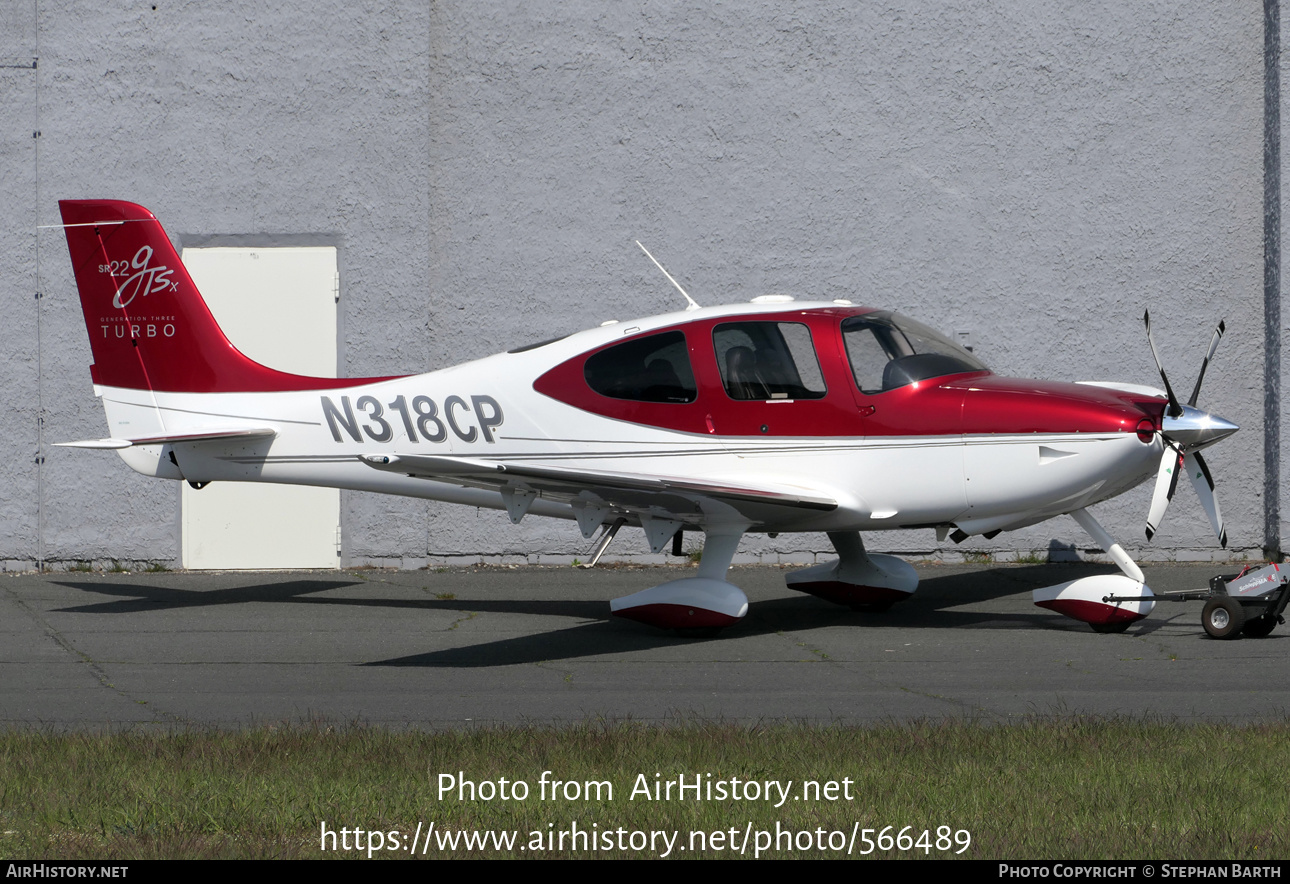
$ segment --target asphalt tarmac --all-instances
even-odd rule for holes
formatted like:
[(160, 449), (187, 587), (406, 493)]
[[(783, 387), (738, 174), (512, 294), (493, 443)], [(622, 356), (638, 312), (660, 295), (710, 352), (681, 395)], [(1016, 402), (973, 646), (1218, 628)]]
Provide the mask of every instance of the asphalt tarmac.
[[(1123, 635), (1106, 635), (1031, 604), (1031, 589), (1114, 568), (1085, 564), (920, 566), (921, 586), (915, 597), (883, 614), (859, 614), (786, 589), (779, 567), (734, 568), (730, 577), (752, 600), (749, 617), (714, 639), (687, 639), (610, 616), (608, 600), (684, 575), (680, 568), (487, 567), (426, 571), (105, 574), (63, 573), (0, 576), (0, 728), (119, 729), (142, 726), (221, 727), (309, 722), (437, 728), (486, 723), (565, 723), (589, 720), (874, 723), (950, 717), (992, 723), (1032, 716), (1087, 714), (1175, 721), (1258, 721), (1282, 719), (1289, 708), (1290, 624), (1264, 639), (1210, 640), (1200, 628), (1201, 602), (1165, 603)], [(1203, 587), (1212, 575), (1237, 568), (1208, 563), (1145, 567), (1148, 582), (1156, 591)]]

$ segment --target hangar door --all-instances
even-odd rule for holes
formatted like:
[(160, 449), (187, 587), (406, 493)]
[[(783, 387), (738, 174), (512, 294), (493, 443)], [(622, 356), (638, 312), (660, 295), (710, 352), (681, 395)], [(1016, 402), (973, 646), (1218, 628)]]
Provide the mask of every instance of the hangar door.
[[(181, 258), (221, 328), (235, 346), (253, 360), (279, 370), (304, 375), (335, 377), (337, 372), (337, 256), (335, 247), (229, 248), (184, 248)], [(200, 490), (181, 485), (182, 565), (190, 569), (339, 568), (340, 534), (339, 490), (267, 484), (214, 482)]]

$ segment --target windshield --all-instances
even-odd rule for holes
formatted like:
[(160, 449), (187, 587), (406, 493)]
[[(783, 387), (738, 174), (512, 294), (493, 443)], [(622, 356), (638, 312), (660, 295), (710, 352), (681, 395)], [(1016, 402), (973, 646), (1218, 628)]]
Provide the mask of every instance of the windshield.
[(849, 318), (842, 323), (843, 336), (856, 384), (866, 394), (879, 393), (930, 378), (959, 373), (987, 370), (985, 366), (970, 353), (931, 328), (901, 315), (887, 311), (877, 311), (861, 316)]

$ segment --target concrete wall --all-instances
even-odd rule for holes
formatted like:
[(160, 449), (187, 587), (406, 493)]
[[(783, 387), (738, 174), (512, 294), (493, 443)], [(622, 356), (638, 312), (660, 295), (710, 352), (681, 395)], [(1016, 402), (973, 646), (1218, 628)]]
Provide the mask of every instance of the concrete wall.
[[(117, 3), (35, 0), (0, 8), (0, 201), (0, 278), (10, 350), (0, 369), (9, 398), (0, 489), (0, 557), (12, 565), (89, 559), (174, 560), (178, 553), (178, 488), (134, 475), (112, 455), (48, 448), (48, 442), (101, 435), (104, 423), (88, 381), (89, 351), (60, 232), (32, 228), (57, 221), (57, 198), (110, 196), (147, 204), (178, 240), (227, 235), (326, 237), (340, 245), (344, 372), (369, 375), (425, 371), (601, 322), (675, 309), (679, 297), (631, 243), (640, 238), (703, 305), (777, 292), (890, 306), (949, 332), (970, 331), (978, 354), (1000, 374), (1157, 383), (1140, 316), (1149, 304), (1174, 386), (1188, 391), (1216, 320), (1226, 316), (1229, 330), (1200, 403), (1244, 427), (1210, 455), (1235, 551), (1257, 555), (1263, 539), (1263, 17), (1256, 4), (1020, 2), (870, 5), (510, 3)], [(349, 493), (342, 500), (347, 560), (413, 564), (456, 555), (586, 555), (573, 524), (530, 519), (514, 528), (501, 513)], [(1213, 537), (1190, 489), (1182, 489), (1153, 545), (1141, 544), (1150, 486), (1098, 508), (1106, 527), (1144, 558), (1211, 556)], [(1069, 518), (965, 546), (999, 552), (1092, 544)], [(745, 539), (744, 552), (771, 556), (828, 549), (823, 536)], [(931, 553), (936, 540), (929, 531), (871, 537), (870, 547)], [(647, 552), (635, 530), (618, 541), (615, 552)]]

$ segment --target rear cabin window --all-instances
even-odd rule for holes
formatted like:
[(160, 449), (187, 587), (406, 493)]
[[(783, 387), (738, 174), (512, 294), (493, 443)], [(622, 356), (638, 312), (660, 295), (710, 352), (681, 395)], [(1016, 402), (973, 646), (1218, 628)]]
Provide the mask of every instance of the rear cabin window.
[(808, 327), (800, 323), (757, 321), (720, 324), (714, 328), (713, 336), (715, 353), (725, 389), (730, 398), (737, 400), (816, 399), (825, 397), (826, 389)]
[(683, 332), (674, 331), (634, 339), (601, 351), (589, 357), (584, 365), (584, 377), (592, 390), (607, 397), (633, 401), (667, 403), (691, 403), (697, 398), (697, 389)]

